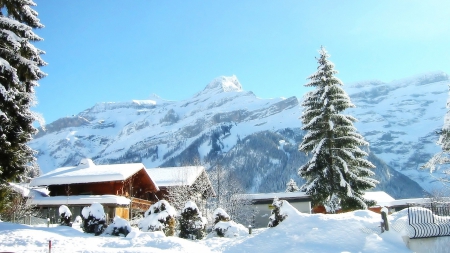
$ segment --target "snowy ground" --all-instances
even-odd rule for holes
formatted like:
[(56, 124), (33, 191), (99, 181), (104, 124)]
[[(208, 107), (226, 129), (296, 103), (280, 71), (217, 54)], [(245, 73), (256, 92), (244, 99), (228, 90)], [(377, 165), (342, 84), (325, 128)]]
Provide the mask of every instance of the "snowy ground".
[[(406, 231), (401, 229), (406, 221), (406, 214), (405, 210), (390, 216), (391, 230), (381, 234), (378, 227), (381, 219), (381, 215), (368, 211), (357, 211), (348, 213), (331, 215), (315, 214), (303, 214), (298, 212), (289, 205), (287, 212), (289, 216), (280, 225), (274, 228), (255, 229), (251, 235), (240, 236), (235, 238), (208, 238), (198, 241), (194, 241), (173, 237), (165, 237), (161, 232), (141, 232), (135, 229), (126, 237), (117, 237), (105, 235), (97, 236), (83, 233), (79, 228), (59, 226), (48, 227), (37, 227), (0, 222), (0, 252), (48, 252), (48, 241), (52, 241), (52, 253), (59, 252), (255, 252), (259, 253), (268, 252), (405, 252), (411, 252), (405, 245), (402, 239), (402, 234), (406, 235)], [(397, 227), (398, 232), (391, 227)]]

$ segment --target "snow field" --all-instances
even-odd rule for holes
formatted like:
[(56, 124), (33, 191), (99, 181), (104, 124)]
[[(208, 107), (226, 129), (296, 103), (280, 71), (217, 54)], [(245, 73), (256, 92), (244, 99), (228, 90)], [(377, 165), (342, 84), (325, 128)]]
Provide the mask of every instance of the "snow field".
[[(133, 228), (131, 233), (126, 237), (117, 237), (106, 235), (96, 236), (82, 232), (76, 224), (72, 227), (57, 226), (51, 227), (37, 227), (0, 222), (0, 251), (29, 252), (47, 252), (50, 239), (54, 248), (53, 252), (256, 252), (260, 253), (269, 252), (396, 252), (411, 252), (405, 245), (402, 239), (402, 233), (397, 232), (393, 229), (382, 234), (378, 233), (381, 215), (368, 211), (357, 211), (340, 214), (301, 214), (288, 203), (283, 205), (283, 212), (289, 216), (275, 228), (254, 229), (252, 235), (246, 234), (231, 238), (208, 237), (197, 242), (176, 237), (165, 237), (162, 232), (143, 232)], [(407, 212), (401, 212), (394, 215), (389, 215), (391, 224), (406, 217)]]

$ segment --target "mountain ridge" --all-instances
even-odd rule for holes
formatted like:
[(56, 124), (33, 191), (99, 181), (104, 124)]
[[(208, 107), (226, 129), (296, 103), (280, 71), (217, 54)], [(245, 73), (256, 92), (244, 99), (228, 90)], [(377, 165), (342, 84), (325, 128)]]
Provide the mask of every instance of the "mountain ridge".
[[(246, 190), (253, 191), (282, 190), (285, 177), (296, 177), (296, 171), (302, 162), (300, 158), (288, 165), (288, 156), (301, 156), (293, 151), (298, 147), (299, 139), (295, 143), (291, 141), (289, 152), (284, 151), (286, 157), (273, 148), (274, 144), (258, 133), (266, 133), (267, 138), (273, 133), (288, 131), (297, 132), (298, 138), (301, 126), (301, 108), (299, 100), (294, 96), (286, 98), (260, 99), (252, 91), (244, 91), (236, 76), (216, 78), (201, 91), (188, 99), (179, 101), (164, 100), (153, 94), (150, 99), (116, 103), (98, 103), (73, 117), (61, 118), (47, 125), (46, 131), (41, 130), (30, 145), (38, 151), (38, 162), (44, 172), (63, 166), (75, 165), (81, 158), (90, 157), (98, 164), (130, 162), (143, 162), (147, 168), (170, 165), (174, 166), (185, 165), (193, 161), (192, 157), (208, 166), (222, 160), (232, 165), (236, 160), (249, 166), (238, 169), (251, 171), (256, 179), (253, 183), (246, 182)], [(424, 171), (417, 171), (418, 165), (440, 148), (433, 144), (438, 138), (432, 134), (443, 122), (447, 89), (448, 75), (441, 72), (436, 72), (388, 83), (377, 81), (368, 81), (343, 86), (357, 107), (346, 112), (361, 120), (354, 125), (371, 144), (373, 155), (378, 156), (397, 172), (404, 174), (418, 183), (428, 191), (436, 185)], [(239, 150), (247, 156), (236, 153), (243, 140), (250, 140), (259, 136), (264, 143), (262, 151), (249, 150)], [(270, 175), (278, 173), (283, 176), (274, 187), (259, 188), (261, 182), (268, 182)], [(257, 162), (264, 154), (264, 147), (280, 157), (265, 161), (269, 167)], [(419, 93), (410, 87), (426, 86), (428, 91)], [(422, 134), (410, 130), (422, 122)], [(440, 104), (439, 108), (431, 113), (430, 105), (435, 107)], [(415, 186), (411, 190), (417, 193), (422, 190)], [(281, 167), (276, 164), (278, 160), (285, 161)], [(420, 157), (416, 155), (416, 149), (423, 153)], [(257, 170), (255, 167), (267, 168), (263, 171)], [(439, 96), (431, 102), (433, 94)], [(412, 122), (412, 128), (408, 128), (408, 122)], [(289, 171), (283, 174), (278, 171)], [(412, 169), (411, 164), (417, 167)], [(303, 180), (297, 177), (298, 182)]]

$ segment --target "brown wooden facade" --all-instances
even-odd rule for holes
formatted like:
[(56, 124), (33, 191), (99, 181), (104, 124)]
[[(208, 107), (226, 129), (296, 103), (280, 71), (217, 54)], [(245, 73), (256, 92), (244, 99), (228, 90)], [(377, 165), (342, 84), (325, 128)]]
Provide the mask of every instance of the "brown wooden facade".
[(85, 183), (66, 184), (58, 185), (49, 185), (48, 188), (50, 192), (50, 196), (90, 195), (110, 195), (123, 196), (131, 200), (130, 206), (122, 206), (112, 207), (110, 216), (117, 215), (123, 218), (128, 219), (131, 214), (144, 212), (150, 208), (150, 206), (158, 200), (157, 195), (158, 189), (154, 182), (150, 178), (144, 168), (127, 179), (122, 181), (93, 182)]

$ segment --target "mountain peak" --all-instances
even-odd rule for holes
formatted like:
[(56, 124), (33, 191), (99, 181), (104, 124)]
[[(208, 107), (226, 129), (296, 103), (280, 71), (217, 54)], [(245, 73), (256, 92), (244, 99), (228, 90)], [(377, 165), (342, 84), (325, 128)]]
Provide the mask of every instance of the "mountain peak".
[(242, 91), (242, 86), (235, 75), (229, 77), (223, 76), (221, 76), (216, 78), (207, 85), (203, 92), (213, 91), (226, 92), (238, 92)]

